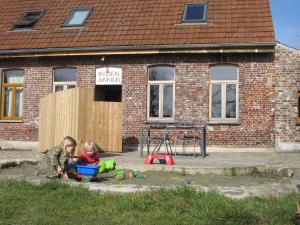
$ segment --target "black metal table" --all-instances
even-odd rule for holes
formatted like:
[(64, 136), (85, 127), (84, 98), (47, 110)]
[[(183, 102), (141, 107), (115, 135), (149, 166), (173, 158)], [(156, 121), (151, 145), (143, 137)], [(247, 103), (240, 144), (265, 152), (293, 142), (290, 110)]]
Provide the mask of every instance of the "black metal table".
[[(202, 158), (206, 157), (206, 130), (204, 126), (200, 126), (196, 125), (192, 128), (199, 132), (199, 136), (201, 137), (200, 150), (200, 154)], [(154, 129), (149, 127), (151, 126), (149, 125), (141, 128), (140, 133), (140, 156), (143, 157), (144, 139), (145, 141), (144, 134), (145, 129), (147, 132), (146, 138), (147, 144), (147, 152), (149, 155), (150, 141), (149, 143), (150, 137), (151, 129)], [(182, 127), (174, 125), (161, 125), (161, 127), (156, 129), (180, 130), (185, 129), (190, 129), (187, 125), (187, 127), (182, 126)]]

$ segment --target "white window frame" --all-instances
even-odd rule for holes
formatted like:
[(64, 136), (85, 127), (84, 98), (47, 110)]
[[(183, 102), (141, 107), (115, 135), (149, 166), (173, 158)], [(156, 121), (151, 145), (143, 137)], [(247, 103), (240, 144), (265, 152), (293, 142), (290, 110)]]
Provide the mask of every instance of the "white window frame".
[(71, 67), (58, 67), (53, 69), (52, 80), (53, 85), (52, 88), (52, 92), (55, 93), (55, 87), (58, 86), (63, 86), (63, 90), (61, 91), (67, 90), (67, 86), (71, 85), (75, 85), (75, 89), (77, 86), (77, 73), (76, 76), (76, 81), (71, 81), (55, 82), (54, 80), (55, 70), (58, 69), (66, 68), (67, 69), (76, 69), (76, 74), (77, 72), (77, 68)]
[[(175, 67), (167, 65), (155, 65), (157, 66), (152, 66), (148, 67), (148, 74), (147, 101), (147, 121), (155, 121), (159, 122), (161, 121), (166, 122), (170, 122), (174, 121), (175, 117)], [(163, 81), (165, 80), (157, 81), (150, 81), (149, 78), (150, 72), (149, 74), (149, 69), (156, 67), (169, 67), (173, 68), (174, 72), (174, 78), (173, 80), (169, 80)], [(168, 85), (172, 85), (173, 87), (173, 100), (172, 117), (163, 117), (163, 86), (167, 84)], [(159, 116), (157, 117), (150, 117), (150, 86), (153, 85), (158, 85), (159, 87)]]
[[(212, 123), (239, 123), (239, 67), (235, 65), (215, 65), (211, 67), (226, 66), (232, 66), (237, 68), (237, 79), (235, 80), (212, 80), (210, 79), (209, 92), (209, 122)], [(226, 118), (226, 88), (227, 84), (235, 84), (236, 86), (236, 118)], [(213, 84), (221, 84), (222, 89), (221, 98), (221, 118), (212, 118), (212, 88)], [(210, 72), (210, 77), (213, 75)]]

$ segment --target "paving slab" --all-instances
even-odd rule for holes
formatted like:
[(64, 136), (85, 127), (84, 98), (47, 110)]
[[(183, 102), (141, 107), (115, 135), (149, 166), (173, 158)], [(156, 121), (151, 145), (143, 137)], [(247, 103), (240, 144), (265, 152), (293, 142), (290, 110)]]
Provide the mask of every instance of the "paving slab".
[[(265, 172), (268, 170), (272, 169), (280, 171), (285, 171), (282, 169), (295, 169), (300, 168), (300, 153), (261, 152), (235, 152), (231, 153), (221, 152), (217, 152), (209, 153), (205, 158), (190, 156), (173, 156), (175, 164), (172, 166), (168, 166), (164, 164), (159, 164), (158, 159), (155, 164), (149, 165), (145, 165), (144, 160), (146, 156), (140, 157), (139, 152), (135, 151), (130, 152), (120, 153), (104, 153), (100, 154), (101, 160), (115, 159), (117, 162), (117, 168), (124, 168), (143, 172), (146, 171), (166, 171), (190, 174), (208, 174), (231, 175), (239, 175), (250, 174), (254, 172)], [(0, 168), (11, 165), (23, 163), (30, 163), (34, 164), (38, 162), (40, 155), (37, 151), (31, 150), (0, 150)]]
[(139, 152), (129, 152), (125, 153), (109, 153), (101, 154), (101, 160), (111, 159), (115, 159), (119, 168), (127, 168), (139, 171), (150, 171), (148, 170), (158, 171), (162, 170), (164, 171), (177, 172), (189, 174), (207, 174), (230, 175), (239, 175), (250, 174), (254, 172), (265, 172), (271, 169), (278, 170), (279, 174), (284, 169), (295, 169), (300, 168), (300, 153), (290, 153), (268, 152), (250, 152), (231, 153), (219, 152), (209, 153), (205, 158), (190, 156), (173, 156), (174, 162), (175, 162), (174, 166), (170, 166), (158, 163), (150, 165), (145, 165), (144, 160), (146, 156), (140, 157)]

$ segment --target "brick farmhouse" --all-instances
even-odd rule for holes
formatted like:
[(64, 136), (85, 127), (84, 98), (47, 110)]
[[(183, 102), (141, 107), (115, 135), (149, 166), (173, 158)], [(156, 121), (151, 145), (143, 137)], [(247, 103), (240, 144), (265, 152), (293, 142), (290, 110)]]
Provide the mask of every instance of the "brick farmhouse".
[[(123, 105), (123, 134), (124, 144), (137, 144), (140, 128), (151, 122), (174, 124), (182, 122), (190, 122), (207, 127), (207, 146), (235, 146), (276, 148), (282, 150), (300, 150), (299, 114), (300, 72), (300, 51), (276, 43), (269, 4), (269, 0), (193, 0), (189, 1), (177, 0), (132, 0), (88, 1), (72, 0), (6, 1), (0, 0), (0, 93), (0, 146), (9, 143), (17, 144), (34, 143), (38, 142), (39, 116), (39, 100), (49, 93), (75, 87), (90, 87), (106, 101), (121, 101)], [(114, 85), (96, 85), (96, 71), (100, 69), (110, 72), (117, 68), (122, 74), (122, 82)]]

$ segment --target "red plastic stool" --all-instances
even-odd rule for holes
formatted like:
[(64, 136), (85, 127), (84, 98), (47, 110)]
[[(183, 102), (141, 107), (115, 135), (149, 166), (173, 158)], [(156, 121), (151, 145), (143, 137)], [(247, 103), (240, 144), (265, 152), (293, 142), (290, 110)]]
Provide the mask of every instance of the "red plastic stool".
[(152, 164), (154, 159), (165, 159), (166, 163), (166, 165), (174, 165), (174, 161), (172, 157), (172, 155), (155, 154), (154, 154), (149, 154), (145, 160), (145, 164), (149, 164), (148, 165)]

